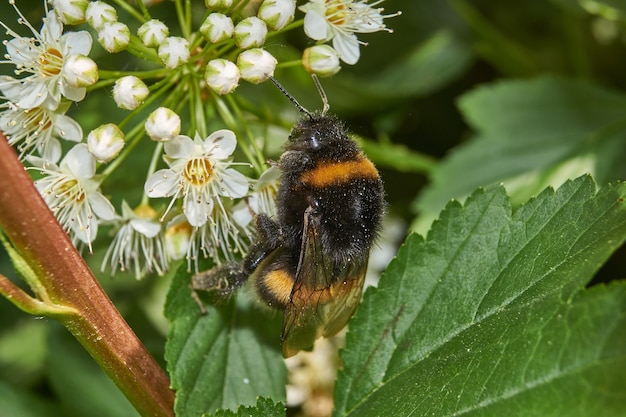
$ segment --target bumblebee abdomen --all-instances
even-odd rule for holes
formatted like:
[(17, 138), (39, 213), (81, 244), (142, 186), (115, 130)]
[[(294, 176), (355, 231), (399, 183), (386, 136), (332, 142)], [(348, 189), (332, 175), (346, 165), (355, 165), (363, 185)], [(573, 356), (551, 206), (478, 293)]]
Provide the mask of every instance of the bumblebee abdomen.
[(329, 161), (331, 162), (323, 162), (319, 164), (313, 169), (303, 173), (300, 178), (300, 182), (305, 186), (313, 188), (321, 188), (339, 185), (349, 185), (355, 179), (378, 179), (380, 175), (371, 161), (361, 155), (358, 159), (339, 162)]

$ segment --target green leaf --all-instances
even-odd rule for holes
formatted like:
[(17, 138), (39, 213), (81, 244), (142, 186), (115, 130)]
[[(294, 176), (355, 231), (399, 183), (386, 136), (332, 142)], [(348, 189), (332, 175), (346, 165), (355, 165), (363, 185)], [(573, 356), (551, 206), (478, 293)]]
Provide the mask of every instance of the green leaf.
[(228, 410), (221, 410), (214, 414), (215, 417), (285, 417), (285, 407), (280, 403), (275, 403), (269, 399), (265, 398), (259, 398), (255, 406), (254, 407), (242, 406), (235, 412)]
[(234, 298), (217, 306), (207, 305), (207, 315), (201, 315), (199, 308), (192, 298), (189, 286), (189, 274), (181, 268), (174, 278), (165, 307), (165, 315), (172, 322), (166, 346), (166, 358), (173, 388), (176, 392), (175, 410), (178, 417), (197, 416), (203, 413), (213, 413), (219, 409), (235, 410), (241, 405), (248, 406), (256, 403), (257, 397), (264, 396), (285, 403), (286, 370), (280, 349), (280, 316), (266, 314), (250, 303), (245, 296)]
[(463, 198), (476, 188), (503, 182), (516, 206), (549, 186), (558, 186), (566, 180), (589, 172), (601, 184), (626, 176), (624, 162), (626, 151), (626, 97), (583, 81), (548, 77), (543, 77), (528, 81), (507, 81), (481, 87), (460, 98), (459, 106), (467, 120), (478, 134), (453, 152), (432, 172), (431, 184), (416, 201), (414, 208), (421, 214), (420, 230), (424, 230), (450, 198)]
[(24, 391), (11, 386), (3, 381), (0, 381), (0, 396), (2, 408), (0, 411), (0, 416), (5, 417), (15, 416), (20, 417), (63, 416), (67, 416), (67, 411), (63, 412), (61, 408), (38, 397), (29, 392)]
[(417, 235), (409, 236), (396, 258), (389, 266), (376, 289), (369, 289), (350, 325), (343, 357), (344, 365), (337, 382), (335, 416), (413, 415), (418, 416), (588, 416), (592, 415), (617, 416), (626, 413), (626, 386), (624, 379), (626, 360), (626, 281), (583, 289), (603, 263), (626, 238), (625, 184), (607, 187), (597, 193), (592, 179), (586, 176), (566, 183), (556, 191), (548, 189), (513, 213), (503, 188), (498, 186), (474, 192), (463, 206), (452, 201), (434, 224), (426, 240)]
[(403, 145), (390, 143), (380, 143), (363, 140), (359, 142), (363, 150), (368, 156), (379, 168), (388, 167), (400, 172), (426, 173), (433, 169), (436, 165), (435, 159), (427, 155), (415, 152)]

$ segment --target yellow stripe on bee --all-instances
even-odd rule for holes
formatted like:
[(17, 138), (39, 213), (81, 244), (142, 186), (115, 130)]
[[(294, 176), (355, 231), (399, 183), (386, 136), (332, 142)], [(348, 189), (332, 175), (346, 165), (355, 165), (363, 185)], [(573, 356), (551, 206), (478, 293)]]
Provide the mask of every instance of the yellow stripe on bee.
[(360, 178), (378, 178), (379, 175), (377, 170), (371, 161), (362, 156), (360, 159), (342, 162), (328, 162), (318, 165), (315, 169), (303, 173), (301, 177), (301, 181), (306, 184), (315, 187), (323, 187), (325, 186), (346, 183), (353, 179)]
[(294, 282), (292, 276), (285, 269), (279, 269), (277, 270), (272, 270), (263, 277), (263, 284), (270, 293), (283, 305), (288, 303), (292, 290)]

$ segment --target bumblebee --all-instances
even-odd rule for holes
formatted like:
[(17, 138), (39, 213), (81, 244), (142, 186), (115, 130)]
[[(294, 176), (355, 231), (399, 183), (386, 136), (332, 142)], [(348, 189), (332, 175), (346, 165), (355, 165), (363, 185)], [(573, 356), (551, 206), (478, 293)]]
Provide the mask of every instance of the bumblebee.
[(277, 86), (305, 115), (292, 129), (285, 151), (277, 163), (283, 177), (276, 197), (277, 219), (264, 214), (256, 216), (257, 239), (241, 263), (199, 273), (192, 278), (192, 289), (197, 290), (212, 290), (224, 297), (251, 279), (256, 294), (268, 306), (284, 311), (281, 340), (283, 357), (288, 358), (303, 349), (310, 349), (317, 338), (333, 336), (346, 325), (360, 301), (370, 250), (378, 234), (385, 206), (383, 184), (376, 168), (348, 135), (342, 122), (327, 113), (328, 105), (318, 81), (313, 78), (324, 101), (324, 111), (312, 113), (303, 108), (276, 80), (272, 79)]

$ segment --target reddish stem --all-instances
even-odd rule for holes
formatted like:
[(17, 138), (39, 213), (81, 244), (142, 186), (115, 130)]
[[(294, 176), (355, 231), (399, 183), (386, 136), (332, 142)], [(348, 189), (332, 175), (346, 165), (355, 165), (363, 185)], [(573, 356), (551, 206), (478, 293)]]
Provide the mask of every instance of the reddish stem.
[(169, 379), (152, 357), (116, 309), (35, 188), (31, 179), (18, 159), (16, 153), (8, 144), (4, 135), (0, 131), (0, 166), (2, 170), (0, 177), (0, 226), (8, 236), (15, 248), (31, 267), (46, 290), (51, 302), (76, 309), (77, 314), (58, 317), (106, 372), (143, 416), (173, 416), (174, 395), (169, 386)]

